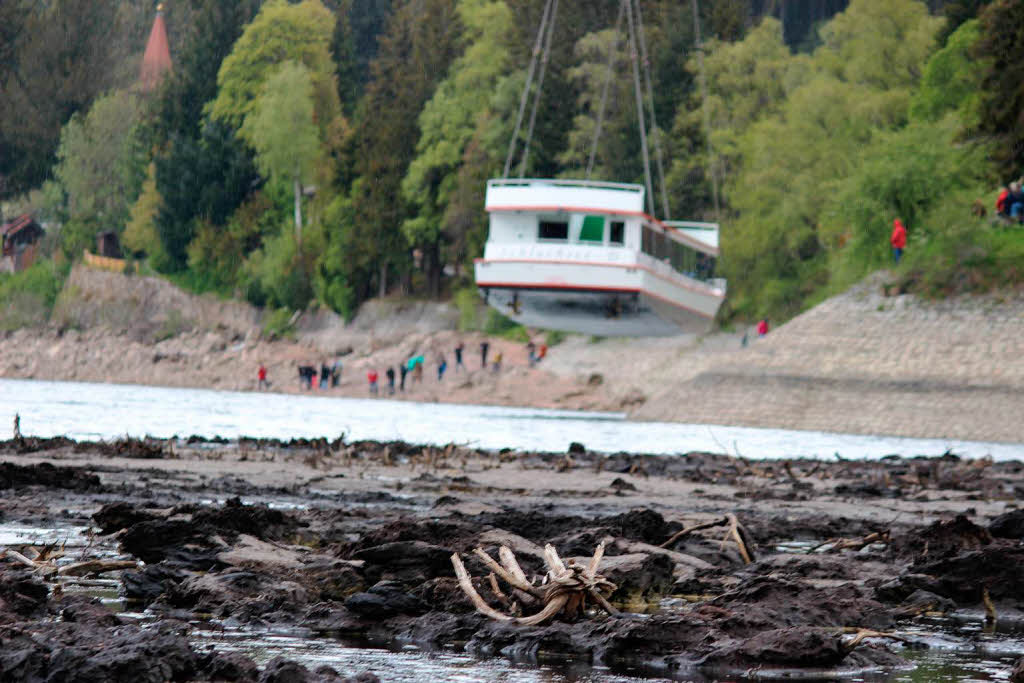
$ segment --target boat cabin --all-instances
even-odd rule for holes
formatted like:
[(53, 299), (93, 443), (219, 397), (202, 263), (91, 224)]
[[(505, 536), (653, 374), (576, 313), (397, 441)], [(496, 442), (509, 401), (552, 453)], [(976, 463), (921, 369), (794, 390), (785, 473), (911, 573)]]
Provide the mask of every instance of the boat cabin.
[[(700, 323), (682, 325), (687, 328), (705, 327), (724, 297), (725, 283), (713, 276), (718, 249), (718, 230), (715, 224), (684, 222), (662, 222), (644, 213), (644, 188), (638, 185), (604, 182), (546, 179), (501, 179), (488, 182), (486, 204), (491, 224), (483, 258), (476, 261), (477, 285), (489, 300), (492, 296), (526, 324), (575, 331), (601, 330), (592, 334), (678, 334), (680, 320), (697, 315)], [(650, 312), (654, 305), (667, 314), (632, 320), (627, 313)]]

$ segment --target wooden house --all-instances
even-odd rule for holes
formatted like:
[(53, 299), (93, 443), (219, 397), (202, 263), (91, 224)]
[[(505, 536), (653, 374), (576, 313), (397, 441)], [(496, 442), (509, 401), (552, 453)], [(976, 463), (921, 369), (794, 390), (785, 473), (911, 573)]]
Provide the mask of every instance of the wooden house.
[(0, 226), (0, 239), (2, 239), (2, 256), (0, 256), (0, 272), (18, 272), (24, 270), (33, 264), (37, 255), (38, 244), (45, 232), (30, 214), (24, 214), (11, 221)]

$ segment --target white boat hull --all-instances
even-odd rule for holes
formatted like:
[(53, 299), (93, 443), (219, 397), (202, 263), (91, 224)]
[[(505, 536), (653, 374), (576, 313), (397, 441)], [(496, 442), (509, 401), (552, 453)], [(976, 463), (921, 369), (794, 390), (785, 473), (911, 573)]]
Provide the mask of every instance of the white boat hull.
[(646, 264), (631, 263), (599, 265), (579, 263), (479, 259), (476, 264), (476, 281), (488, 304), (509, 318), (526, 326), (604, 336), (668, 336), (683, 333), (700, 333), (708, 329), (724, 297), (724, 292), (677, 274), (658, 273), (657, 262)]

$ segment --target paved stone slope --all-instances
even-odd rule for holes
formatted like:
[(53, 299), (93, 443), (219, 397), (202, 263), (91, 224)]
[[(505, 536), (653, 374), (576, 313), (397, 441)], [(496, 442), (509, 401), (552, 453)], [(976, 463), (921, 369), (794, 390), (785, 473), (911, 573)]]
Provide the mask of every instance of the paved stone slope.
[(743, 349), (704, 357), (697, 365), (674, 373), (682, 380), (660, 390), (634, 412), (636, 418), (912, 436), (1024, 442), (1024, 292), (981, 297), (963, 297), (937, 302), (924, 301), (912, 296), (884, 297), (879, 276), (819, 305)]

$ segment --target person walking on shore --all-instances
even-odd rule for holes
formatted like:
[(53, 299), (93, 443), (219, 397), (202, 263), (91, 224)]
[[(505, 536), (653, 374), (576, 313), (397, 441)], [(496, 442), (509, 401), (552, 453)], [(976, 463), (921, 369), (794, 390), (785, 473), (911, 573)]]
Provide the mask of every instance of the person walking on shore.
[(762, 337), (766, 336), (769, 330), (769, 323), (766, 317), (758, 322), (757, 327), (757, 331), (758, 337)]
[(462, 356), (465, 344), (460, 340), (454, 349), (455, 365), (455, 371), (459, 371), (465, 369), (463, 362)]
[(487, 359), (489, 347), (489, 342), (485, 340), (480, 344), (481, 360), (481, 368), (486, 370), (487, 366)]
[(445, 356), (441, 354), (438, 369), (438, 382), (442, 381), (445, 372), (447, 367), (447, 362)]
[(369, 392), (371, 396), (378, 396), (378, 380), (379, 376), (376, 369), (370, 369), (367, 374), (367, 378), (369, 386)]
[(500, 371), (503, 358), (503, 354), (499, 351), (496, 355), (494, 359), (493, 367), (493, 371), (496, 373)]
[(395, 371), (392, 366), (388, 366), (385, 373), (387, 378), (388, 384), (388, 395), (394, 395), (395, 391)]
[(409, 371), (408, 366), (408, 362), (399, 364), (400, 382), (399, 389), (403, 394), (405, 390), (405, 384), (407, 375)]
[(264, 364), (261, 362), (258, 368), (258, 390), (264, 390), (269, 388), (269, 383), (267, 380), (267, 370)]
[(328, 389), (329, 385), (330, 371), (331, 373), (330, 367), (328, 366), (326, 361), (321, 363), (319, 387), (320, 390), (324, 390)]
[(907, 237), (907, 233), (905, 227), (899, 218), (893, 219), (893, 231), (890, 239), (892, 248), (893, 256), (895, 264), (899, 264), (901, 257), (906, 245)]

